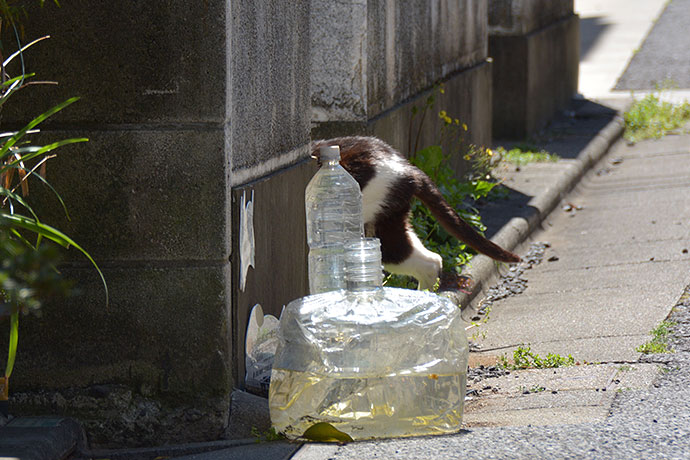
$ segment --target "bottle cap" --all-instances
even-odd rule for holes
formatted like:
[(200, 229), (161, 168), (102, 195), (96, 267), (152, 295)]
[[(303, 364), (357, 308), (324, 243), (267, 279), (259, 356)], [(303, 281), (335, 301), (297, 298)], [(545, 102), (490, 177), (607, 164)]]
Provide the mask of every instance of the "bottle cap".
[(332, 160), (339, 161), (340, 159), (340, 147), (336, 145), (331, 146), (324, 146), (320, 147), (320, 158), (322, 162), (329, 161), (334, 161)]

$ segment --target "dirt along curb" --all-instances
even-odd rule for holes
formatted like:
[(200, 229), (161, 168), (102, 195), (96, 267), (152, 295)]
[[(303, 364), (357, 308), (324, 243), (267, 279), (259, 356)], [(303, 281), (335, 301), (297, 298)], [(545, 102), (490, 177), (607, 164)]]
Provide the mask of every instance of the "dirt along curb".
[[(622, 135), (624, 128), (624, 120), (620, 111), (613, 118), (579, 153), (574, 160), (559, 161), (563, 166), (557, 175), (544, 182), (540, 192), (533, 196), (522, 210), (515, 209), (515, 215), (490, 239), (495, 243), (512, 251), (528, 239), (554, 209), (579, 182), (586, 173), (607, 153), (610, 148)], [(485, 255), (476, 255), (462, 274), (471, 280), (470, 286), (464, 291), (444, 291), (442, 295), (447, 296), (463, 309), (468, 308), (474, 299), (488, 288), (499, 276), (500, 265)]]

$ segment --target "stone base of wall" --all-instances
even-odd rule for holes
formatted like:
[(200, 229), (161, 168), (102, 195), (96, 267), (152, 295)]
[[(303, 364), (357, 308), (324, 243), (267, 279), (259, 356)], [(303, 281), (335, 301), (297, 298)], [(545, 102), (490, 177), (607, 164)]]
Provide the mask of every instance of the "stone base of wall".
[[(458, 127), (462, 132), (465, 144), (490, 145), (492, 136), (491, 127), (491, 63), (483, 62), (475, 66), (453, 74), (443, 81), (443, 94), (435, 87), (415, 96), (373, 118), (359, 122), (325, 122), (315, 124), (312, 129), (312, 139), (319, 139), (350, 135), (371, 135), (381, 138), (406, 155), (413, 149), (426, 100), (432, 95), (436, 101), (425, 116), (417, 145), (418, 149), (429, 145), (438, 144), (440, 140), (440, 130), (443, 123), (438, 113), (444, 109), (453, 120), (458, 119), (460, 123)], [(453, 155), (452, 162), (457, 172), (461, 173), (464, 166), (461, 155)], [(413, 109), (416, 105), (418, 111), (413, 118)], [(468, 127), (467, 132), (462, 127), (463, 123)]]
[[(105, 307), (100, 282), (91, 268), (65, 268), (61, 270), (67, 279), (79, 279), (78, 288), (83, 294), (70, 302), (47, 305), (41, 317), (27, 316), (21, 318), (18, 354), (10, 388), (10, 414), (15, 415), (59, 415), (77, 418), (84, 428), (91, 447), (137, 447), (210, 440), (220, 436), (227, 425), (231, 391), (229, 353), (223, 332), (228, 326), (223, 289), (229, 268), (223, 265), (190, 267), (173, 266), (139, 267), (124, 264), (120, 267), (111, 266), (103, 267), (111, 295), (111, 304)], [(147, 302), (136, 302), (138, 297), (147, 298)]]
[(525, 35), (491, 35), (489, 41), (489, 54), (493, 59), (493, 133), (496, 138), (521, 139), (544, 127), (557, 111), (564, 109), (573, 95), (577, 92), (579, 64), (579, 16), (574, 15)]
[(53, 417), (57, 414), (76, 418), (85, 431), (88, 449), (152, 447), (215, 440), (223, 437), (228, 423), (228, 414), (230, 407), (230, 395), (222, 397), (198, 398), (194, 401), (186, 400), (162, 401), (158, 396), (148, 397), (127, 385), (104, 384), (85, 387), (19, 392), (12, 394), (10, 408), (14, 416), (25, 414), (33, 416), (42, 415)]

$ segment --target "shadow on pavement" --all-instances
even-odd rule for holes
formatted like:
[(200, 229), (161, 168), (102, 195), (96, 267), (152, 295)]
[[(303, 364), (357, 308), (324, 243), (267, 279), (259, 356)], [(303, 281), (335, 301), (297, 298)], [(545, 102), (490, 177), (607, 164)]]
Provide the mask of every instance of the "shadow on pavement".
[(604, 33), (610, 26), (600, 15), (595, 17), (580, 18), (580, 61), (586, 58), (588, 54), (597, 43)]
[[(615, 109), (594, 101), (581, 98), (573, 98), (566, 110), (556, 115), (547, 127), (538, 133), (523, 141), (507, 141), (495, 140), (493, 147), (502, 146), (509, 149), (519, 145), (524, 149), (525, 144), (537, 150), (544, 150), (563, 159), (575, 159), (578, 155), (615, 117), (618, 113)], [(491, 239), (512, 217), (525, 217), (537, 210), (527, 204), (534, 196), (524, 194), (504, 185), (508, 190), (507, 199), (480, 203), (478, 208), (482, 217), (482, 221), (487, 228), (485, 235)]]

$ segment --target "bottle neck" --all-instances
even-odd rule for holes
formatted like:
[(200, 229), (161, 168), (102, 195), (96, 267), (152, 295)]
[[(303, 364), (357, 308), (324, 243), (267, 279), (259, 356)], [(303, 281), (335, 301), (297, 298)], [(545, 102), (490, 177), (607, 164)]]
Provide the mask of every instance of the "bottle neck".
[(363, 238), (345, 244), (345, 273), (346, 287), (348, 291), (356, 292), (380, 290), (382, 287), (383, 277), (381, 261), (380, 241), (376, 238)]
[(332, 167), (336, 166), (340, 160), (340, 151), (339, 146), (321, 146), (320, 149), (320, 158), (322, 165)]

